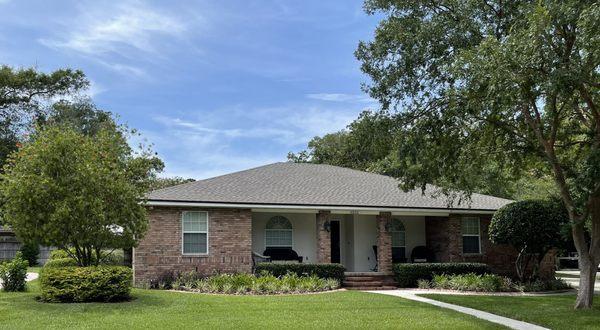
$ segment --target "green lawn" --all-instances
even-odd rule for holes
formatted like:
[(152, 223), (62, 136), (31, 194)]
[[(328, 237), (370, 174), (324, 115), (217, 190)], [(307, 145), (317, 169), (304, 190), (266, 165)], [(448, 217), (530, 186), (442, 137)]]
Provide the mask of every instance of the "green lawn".
[(421, 296), (445, 302), (478, 309), (504, 316), (536, 324), (554, 329), (596, 329), (600, 328), (600, 296), (595, 296), (595, 306), (592, 310), (584, 311), (574, 311), (573, 306), (575, 299), (575, 295), (558, 295), (538, 296), (534, 297), (530, 296), (479, 296), (457, 295), (425, 294)]
[(491, 323), (451, 311), (399, 298), (377, 294), (349, 291), (309, 295), (283, 296), (228, 296), (143, 290), (134, 290), (135, 299), (129, 302), (112, 304), (91, 303), (85, 304), (53, 304), (41, 303), (34, 300), (38, 289), (37, 281), (30, 283), (30, 293), (0, 293), (0, 328), (11, 329), (63, 329), (68, 328), (123, 329), (230, 328), (344, 328), (473, 329), (494, 329), (499, 327)]

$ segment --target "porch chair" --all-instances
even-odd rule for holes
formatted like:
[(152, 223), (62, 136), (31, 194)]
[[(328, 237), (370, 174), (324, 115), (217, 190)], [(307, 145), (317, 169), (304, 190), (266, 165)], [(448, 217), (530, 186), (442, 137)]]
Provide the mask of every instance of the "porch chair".
[(290, 261), (295, 262), (302, 263), (303, 257), (298, 255), (297, 252), (290, 248), (268, 247), (263, 253), (264, 256), (269, 256), (271, 261)]
[(252, 254), (252, 272), (254, 273), (256, 266), (258, 263), (267, 262), (271, 262), (271, 258), (270, 257), (259, 254), (253, 251)]
[(424, 246), (417, 246), (412, 250), (411, 255), (411, 262), (414, 263), (434, 262), (435, 258), (434, 254), (428, 247)]

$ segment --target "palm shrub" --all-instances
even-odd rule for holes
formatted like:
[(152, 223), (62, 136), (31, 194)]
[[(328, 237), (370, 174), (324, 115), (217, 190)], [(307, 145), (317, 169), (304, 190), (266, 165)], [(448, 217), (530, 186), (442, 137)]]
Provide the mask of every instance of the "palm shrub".
[(28, 264), (27, 260), (24, 260), (21, 252), (17, 252), (15, 258), (8, 262), (0, 264), (0, 279), (2, 282), (2, 290), (8, 292), (26, 291), (26, 284), (27, 268)]

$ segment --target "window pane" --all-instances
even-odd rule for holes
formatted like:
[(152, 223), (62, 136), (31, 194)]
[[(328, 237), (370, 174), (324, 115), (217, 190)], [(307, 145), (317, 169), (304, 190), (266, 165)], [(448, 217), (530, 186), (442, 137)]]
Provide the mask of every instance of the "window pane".
[(480, 253), (479, 246), (479, 236), (463, 236), (463, 253)]
[(479, 235), (479, 218), (469, 217), (465, 217), (467, 218), (462, 218), (461, 230), (463, 235)]
[(292, 247), (292, 230), (265, 230), (266, 239), (266, 243), (265, 241), (267, 247), (271, 246), (272, 247)]
[(183, 231), (207, 231), (207, 216), (206, 212), (185, 212), (183, 218)]
[(392, 247), (404, 247), (405, 245), (405, 231), (397, 231), (395, 232), (391, 232), (392, 238)]
[(203, 233), (184, 233), (183, 240), (184, 240), (183, 249), (183, 253), (207, 253), (207, 234)]

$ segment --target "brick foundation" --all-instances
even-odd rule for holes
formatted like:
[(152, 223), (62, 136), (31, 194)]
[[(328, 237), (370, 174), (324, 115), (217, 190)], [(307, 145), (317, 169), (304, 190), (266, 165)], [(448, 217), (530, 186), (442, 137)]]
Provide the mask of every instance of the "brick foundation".
[[(508, 276), (515, 276), (515, 262), (518, 252), (510, 246), (504, 245), (498, 245), (491, 243), (488, 237), (488, 229), (491, 219), (491, 215), (480, 215), (480, 224), (481, 254), (462, 254), (461, 215), (452, 215), (449, 217), (426, 217), (426, 244), (433, 251), (435, 255), (436, 262), (480, 262), (488, 264), (492, 269), (496, 273)], [(540, 276), (547, 278), (553, 277), (555, 269), (554, 266), (556, 251), (551, 251), (543, 259), (540, 269)]]
[(382, 212), (376, 217), (377, 225), (377, 256), (378, 272), (392, 272), (392, 241), (391, 234), (389, 228), (391, 225), (391, 212)]
[[(252, 267), (251, 209), (199, 209), (159, 207), (149, 210), (149, 230), (138, 246), (134, 251), (134, 258), (133, 262), (135, 283), (139, 285), (147, 282), (169, 272), (176, 273), (195, 271), (208, 275), (217, 272), (250, 272)], [(208, 250), (208, 256), (182, 256), (182, 211), (208, 211), (209, 215)]]
[(330, 221), (330, 211), (319, 211), (316, 216), (316, 224), (317, 246), (317, 263), (331, 263), (331, 237), (330, 232), (326, 231), (324, 227), (326, 222)]

